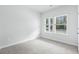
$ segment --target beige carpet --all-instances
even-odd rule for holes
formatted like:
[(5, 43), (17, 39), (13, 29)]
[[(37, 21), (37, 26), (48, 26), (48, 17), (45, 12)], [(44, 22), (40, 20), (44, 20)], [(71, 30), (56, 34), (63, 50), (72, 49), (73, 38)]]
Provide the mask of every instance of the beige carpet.
[(73, 46), (61, 43), (49, 40), (47, 39), (39, 38), (34, 40), (33, 40), (19, 44), (9, 47), (1, 49), (0, 52), (0, 54), (61, 54), (59, 53), (63, 54), (61, 53), (68, 54), (73, 54), (78, 52), (77, 49), (77, 47), (75, 46)]

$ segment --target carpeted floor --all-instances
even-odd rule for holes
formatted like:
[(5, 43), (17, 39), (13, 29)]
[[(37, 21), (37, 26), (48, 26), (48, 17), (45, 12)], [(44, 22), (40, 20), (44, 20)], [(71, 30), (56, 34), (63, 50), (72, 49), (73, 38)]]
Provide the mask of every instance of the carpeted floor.
[(76, 46), (69, 45), (57, 42), (46, 39), (40, 38), (33, 40), (19, 44), (5, 48), (4, 48), (0, 50), (0, 54), (73, 54), (78, 53), (77, 48)]

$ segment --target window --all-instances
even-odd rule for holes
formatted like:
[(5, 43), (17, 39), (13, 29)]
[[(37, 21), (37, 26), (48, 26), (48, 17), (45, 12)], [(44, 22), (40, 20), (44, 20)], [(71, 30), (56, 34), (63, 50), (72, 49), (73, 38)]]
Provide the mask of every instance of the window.
[(67, 16), (59, 16), (57, 17), (52, 17), (46, 18), (46, 23), (45, 28), (46, 26), (46, 32), (55, 32), (66, 33), (67, 27)]
[(67, 28), (66, 23), (67, 23), (66, 16), (59, 16), (61, 17), (56, 17), (56, 32), (61, 32), (66, 33), (66, 26)]
[(53, 18), (46, 18), (46, 32), (52, 32), (53, 30)]

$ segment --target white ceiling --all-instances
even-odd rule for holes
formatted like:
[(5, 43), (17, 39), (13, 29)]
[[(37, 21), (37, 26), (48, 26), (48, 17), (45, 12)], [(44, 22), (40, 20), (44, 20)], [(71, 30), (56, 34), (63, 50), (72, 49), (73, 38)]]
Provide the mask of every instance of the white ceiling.
[(59, 6), (57, 5), (28, 5), (27, 7), (38, 12), (44, 12), (49, 10), (53, 8)]

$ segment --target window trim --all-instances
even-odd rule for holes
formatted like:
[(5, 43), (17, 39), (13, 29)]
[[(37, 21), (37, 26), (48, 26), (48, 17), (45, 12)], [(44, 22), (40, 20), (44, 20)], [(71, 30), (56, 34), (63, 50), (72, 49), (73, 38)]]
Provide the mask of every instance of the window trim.
[[(52, 27), (53, 25), (53, 30), (54, 31), (50, 32), (50, 28), (49, 31), (46, 31), (46, 27), (45, 28), (45, 33), (53, 33), (59, 34), (63, 34), (67, 35), (68, 23), (68, 14), (62, 14), (64, 15), (59, 15), (50, 17), (46, 17), (45, 19), (45, 23), (46, 22), (46, 18), (48, 18), (49, 25), (48, 23), (49, 26), (50, 22), (49, 19), (52, 18), (53, 18), (53, 22)], [(61, 32), (57, 32), (56, 29), (56, 17), (60, 17), (61, 16), (66, 16), (66, 24), (62, 24), (62, 25), (66, 25), (66, 32), (65, 33)], [(46, 23), (44, 25), (46, 26)], [(60, 23), (59, 25), (61, 25)], [(58, 24), (57, 23), (57, 25), (58, 25)]]

